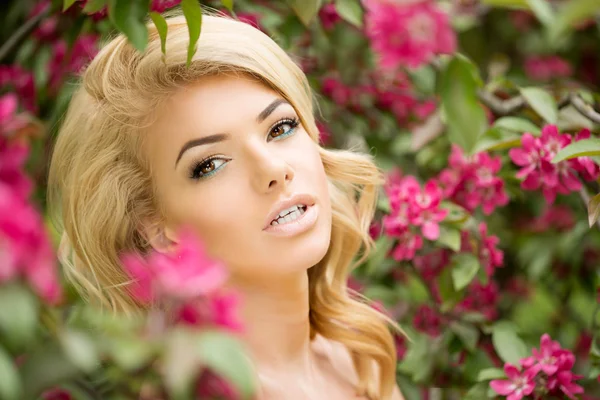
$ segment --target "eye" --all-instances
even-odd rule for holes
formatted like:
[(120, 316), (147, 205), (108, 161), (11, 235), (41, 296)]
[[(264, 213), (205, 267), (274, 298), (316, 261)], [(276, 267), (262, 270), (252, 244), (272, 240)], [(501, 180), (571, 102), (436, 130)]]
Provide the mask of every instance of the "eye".
[(196, 180), (204, 178), (214, 174), (226, 164), (231, 160), (220, 157), (210, 157), (193, 165), (190, 171), (190, 178)]
[(296, 118), (286, 118), (279, 121), (272, 126), (269, 131), (268, 139), (273, 140), (277, 140), (290, 135), (294, 133), (295, 129), (299, 124), (299, 120)]

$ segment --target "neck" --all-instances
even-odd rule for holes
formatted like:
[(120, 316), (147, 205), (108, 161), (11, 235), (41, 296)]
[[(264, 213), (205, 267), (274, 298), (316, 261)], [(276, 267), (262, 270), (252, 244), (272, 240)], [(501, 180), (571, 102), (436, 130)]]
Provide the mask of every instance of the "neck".
[(308, 277), (305, 271), (282, 277), (274, 278), (269, 282), (265, 281), (260, 282), (231, 279), (230, 284), (242, 296), (241, 315), (244, 326), (244, 331), (242, 337), (249, 349), (258, 367), (267, 370), (286, 370), (307, 371), (311, 369), (312, 363), (310, 348), (309, 298)]

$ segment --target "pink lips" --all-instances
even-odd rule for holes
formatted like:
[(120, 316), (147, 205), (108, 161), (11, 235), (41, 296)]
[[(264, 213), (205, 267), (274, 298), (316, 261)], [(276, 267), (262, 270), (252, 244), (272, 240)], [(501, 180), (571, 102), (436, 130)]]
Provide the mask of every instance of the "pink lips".
[[(291, 236), (302, 232), (313, 226), (316, 221), (318, 214), (318, 208), (314, 196), (307, 194), (297, 194), (276, 203), (267, 217), (265, 223), (263, 230), (267, 232), (276, 234), (279, 236)], [(276, 225), (271, 225), (272, 221), (277, 218), (281, 212), (295, 205), (305, 205), (306, 209), (304, 213), (295, 220), (290, 222)]]

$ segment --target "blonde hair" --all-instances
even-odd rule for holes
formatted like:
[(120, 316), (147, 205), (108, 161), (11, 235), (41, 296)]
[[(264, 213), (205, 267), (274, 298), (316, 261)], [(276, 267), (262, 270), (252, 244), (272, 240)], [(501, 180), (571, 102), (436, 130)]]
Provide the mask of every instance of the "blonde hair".
[[(319, 133), (315, 123), (312, 93), (305, 75), (289, 56), (268, 36), (251, 26), (227, 17), (205, 14), (203, 18), (201, 36), (191, 65), (187, 68), (188, 29), (183, 15), (168, 17), (168, 34), (166, 57), (162, 56), (159, 36), (153, 24), (148, 24), (149, 42), (145, 53), (137, 52), (121, 34), (106, 44), (84, 72), (81, 84), (73, 97), (55, 144), (49, 174), (48, 200), (52, 219), (62, 237), (59, 254), (67, 276), (76, 286), (86, 300), (117, 312), (131, 313), (141, 309), (127, 292), (128, 278), (121, 267), (118, 256), (124, 251), (136, 251), (142, 254), (151, 249), (138, 228), (144, 219), (160, 217), (160, 205), (156, 203), (148, 164), (141, 154), (144, 127), (151, 123), (148, 116), (177, 89), (209, 75), (225, 73), (241, 73), (253, 76), (283, 96), (295, 108), (304, 127), (314, 141), (318, 142)], [(383, 181), (381, 173), (368, 155), (319, 147), (319, 151), (329, 180), (333, 216), (331, 243), (325, 258), (309, 270), (311, 338), (317, 333), (343, 344), (349, 351), (359, 378), (358, 392), (373, 399), (389, 399), (395, 384), (396, 356), (393, 338), (388, 327), (389, 319), (349, 293), (346, 282), (359, 254), (363, 260), (373, 245), (367, 232), (374, 213), (378, 187)]]

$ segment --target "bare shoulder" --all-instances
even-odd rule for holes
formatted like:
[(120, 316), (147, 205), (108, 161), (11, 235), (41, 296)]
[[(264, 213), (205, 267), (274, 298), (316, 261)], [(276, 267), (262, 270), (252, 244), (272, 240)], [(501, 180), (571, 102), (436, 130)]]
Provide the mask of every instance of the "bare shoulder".
[[(320, 353), (322, 352), (327, 355), (332, 366), (342, 375), (350, 379), (355, 386), (358, 382), (358, 376), (354, 367), (351, 355), (346, 346), (339, 342), (318, 335), (315, 339), (315, 350)], [(397, 384), (395, 386), (390, 400), (405, 400)], [(379, 368), (378, 364), (374, 363), (373, 365), (377, 372)]]

